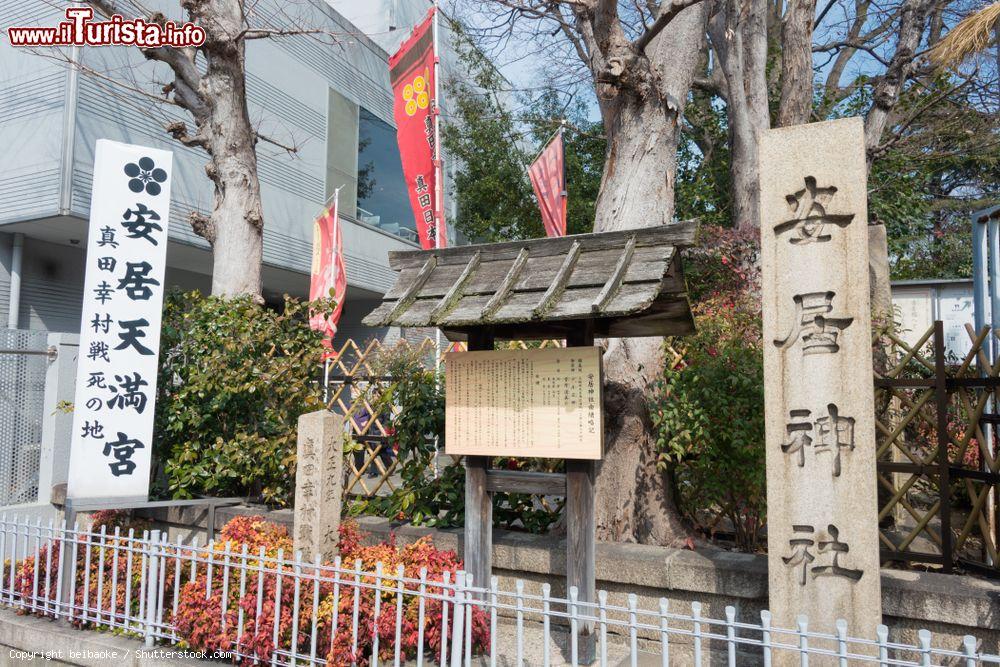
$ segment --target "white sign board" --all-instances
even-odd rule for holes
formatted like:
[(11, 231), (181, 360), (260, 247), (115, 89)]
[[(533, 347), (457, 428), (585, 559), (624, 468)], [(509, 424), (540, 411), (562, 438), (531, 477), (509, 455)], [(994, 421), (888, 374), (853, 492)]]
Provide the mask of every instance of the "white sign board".
[(169, 213), (172, 152), (102, 140), (97, 141), (88, 240), (74, 414), (67, 496), (73, 499), (147, 500), (148, 494)]
[(934, 321), (933, 302), (935, 293), (929, 288), (898, 288), (894, 287), (892, 291), (893, 304), (896, 310), (900, 328), (899, 337), (910, 346), (916, 345), (920, 339), (932, 326)]
[(972, 289), (970, 285), (943, 285), (937, 288), (938, 310), (938, 316), (943, 322), (945, 338), (945, 349), (955, 362), (961, 363), (972, 349), (972, 342), (966, 329), (966, 325), (974, 326), (975, 319)]
[(454, 352), (446, 354), (446, 453), (450, 455), (475, 455), (599, 460), (603, 453), (601, 354), (598, 347), (546, 348), (545, 349)]

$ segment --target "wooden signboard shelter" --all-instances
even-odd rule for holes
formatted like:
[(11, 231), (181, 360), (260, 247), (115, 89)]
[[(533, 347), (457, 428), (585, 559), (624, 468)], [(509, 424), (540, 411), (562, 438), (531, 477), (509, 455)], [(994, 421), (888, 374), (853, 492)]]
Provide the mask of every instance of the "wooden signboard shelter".
[[(364, 319), (366, 326), (437, 327), (452, 341), (468, 341), (468, 351), (493, 350), (495, 340), (565, 339), (568, 347), (593, 346), (596, 338), (683, 335), (695, 331), (682, 271), (681, 250), (694, 244), (696, 223), (690, 221), (667, 225), (610, 232), (418, 251), (400, 251), (389, 253), (390, 267), (399, 274), (380, 306)], [(466, 473), (465, 565), (475, 585), (488, 587), (491, 573), (492, 533), (492, 493), (507, 492), (564, 496), (567, 525), (567, 588), (577, 586), (580, 602), (596, 602), (594, 492), (596, 460), (565, 459), (565, 474), (492, 470), (489, 456), (465, 455)], [(593, 628), (583, 626), (579, 643), (581, 658), (593, 655)]]

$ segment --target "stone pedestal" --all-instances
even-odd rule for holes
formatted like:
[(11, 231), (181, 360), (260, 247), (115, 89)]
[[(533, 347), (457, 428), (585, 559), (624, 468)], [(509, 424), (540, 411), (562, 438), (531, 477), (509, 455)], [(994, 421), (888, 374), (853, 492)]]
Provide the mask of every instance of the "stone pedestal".
[(765, 131), (760, 137), (762, 272), (770, 609), (777, 627), (795, 628), (798, 615), (808, 615), (810, 630), (834, 633), (836, 619), (846, 619), (851, 636), (875, 638), (875, 628), (881, 621), (871, 329), (871, 311), (865, 151), (861, 118), (848, 119)]
[(301, 550), (304, 559), (310, 560), (317, 554), (325, 561), (333, 559), (337, 552), (343, 488), (342, 471), (344, 428), (343, 418), (329, 411), (322, 410), (302, 415), (298, 422), (297, 458), (293, 537), (296, 550)]

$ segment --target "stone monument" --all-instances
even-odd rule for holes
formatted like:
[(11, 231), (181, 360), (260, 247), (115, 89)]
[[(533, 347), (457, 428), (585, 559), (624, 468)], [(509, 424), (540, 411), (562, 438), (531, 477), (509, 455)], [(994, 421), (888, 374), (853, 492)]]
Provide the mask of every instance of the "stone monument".
[(327, 410), (321, 410), (300, 416), (298, 423), (297, 456), (293, 534), (295, 549), (301, 550), (306, 560), (318, 555), (324, 560), (332, 560), (337, 553), (343, 487), (342, 472), (344, 430), (343, 418)]
[[(846, 619), (851, 636), (873, 638), (881, 617), (871, 326), (866, 160), (861, 118), (848, 119), (763, 131), (759, 138), (767, 489), (769, 592), (775, 627), (795, 629), (798, 615), (807, 615), (810, 630), (834, 633), (836, 619)], [(794, 638), (784, 635), (774, 640), (794, 644)]]

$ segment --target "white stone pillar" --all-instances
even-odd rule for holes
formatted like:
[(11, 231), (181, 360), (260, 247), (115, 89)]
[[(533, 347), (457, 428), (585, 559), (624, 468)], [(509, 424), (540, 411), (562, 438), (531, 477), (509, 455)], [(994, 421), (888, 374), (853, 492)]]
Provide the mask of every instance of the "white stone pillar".
[(762, 274), (770, 607), (777, 627), (795, 628), (798, 614), (808, 615), (810, 630), (834, 633), (836, 618), (847, 620), (850, 635), (873, 638), (881, 613), (869, 273), (866, 169), (862, 119), (849, 119), (769, 130), (760, 135)]

